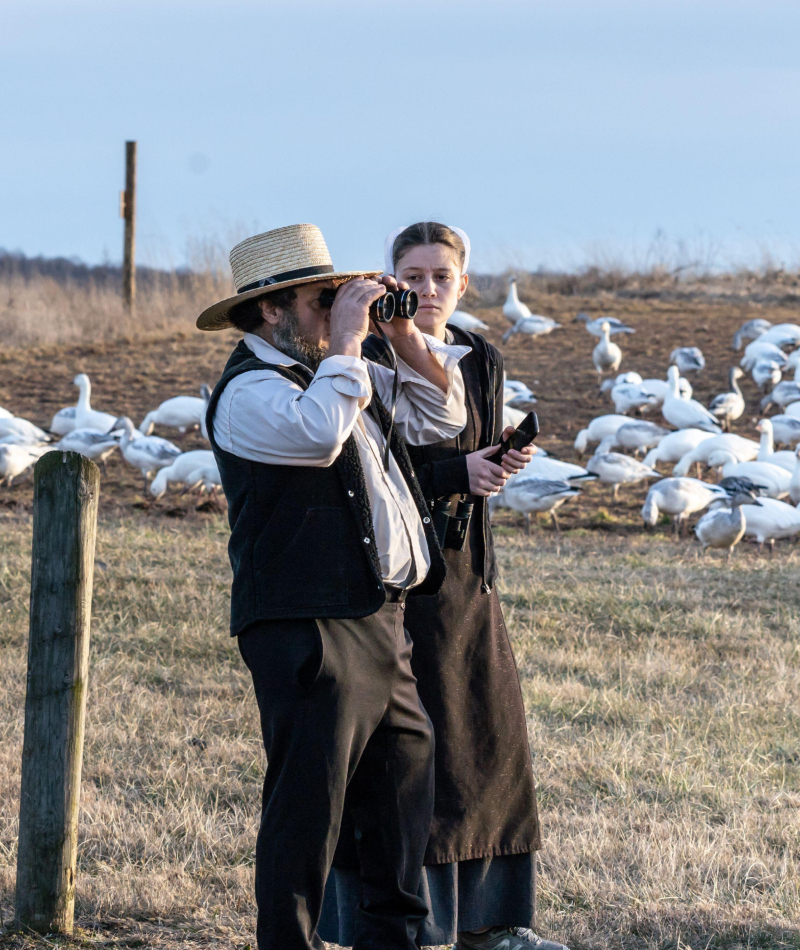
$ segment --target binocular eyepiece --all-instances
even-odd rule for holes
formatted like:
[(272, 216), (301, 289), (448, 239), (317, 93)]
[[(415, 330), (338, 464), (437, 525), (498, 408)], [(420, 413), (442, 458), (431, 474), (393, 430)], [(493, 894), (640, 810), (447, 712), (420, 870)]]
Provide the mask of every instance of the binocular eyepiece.
[[(413, 319), (418, 309), (418, 294), (412, 290), (396, 290), (392, 291), (387, 289), (386, 293), (370, 306), (369, 315), (373, 321), (381, 323), (390, 323), (395, 316), (407, 319)], [(327, 288), (321, 291), (319, 298), (320, 304), (325, 307), (332, 306), (338, 289)]]

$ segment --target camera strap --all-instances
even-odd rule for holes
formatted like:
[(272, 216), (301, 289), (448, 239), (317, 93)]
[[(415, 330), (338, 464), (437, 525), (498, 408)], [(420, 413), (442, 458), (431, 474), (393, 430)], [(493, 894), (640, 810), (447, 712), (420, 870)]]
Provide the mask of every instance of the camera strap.
[(398, 378), (397, 357), (396, 352), (391, 342), (382, 329), (379, 322), (375, 321), (374, 328), (386, 346), (394, 376), (392, 388), (391, 402), (389, 407), (390, 425), (385, 437), (384, 464), (384, 468), (388, 471), (389, 467), (391, 440), (394, 426), (398, 389)]

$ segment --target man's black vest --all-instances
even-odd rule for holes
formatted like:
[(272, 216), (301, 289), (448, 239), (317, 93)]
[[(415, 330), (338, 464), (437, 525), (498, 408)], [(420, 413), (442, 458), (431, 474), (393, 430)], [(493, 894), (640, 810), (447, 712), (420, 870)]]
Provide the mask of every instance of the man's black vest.
[[(269, 364), (256, 357), (241, 341), (232, 354), (212, 394), (207, 411), (207, 428), (228, 502), (231, 531), (229, 554), (233, 572), (231, 604), (231, 634), (238, 635), (256, 621), (289, 618), (364, 617), (377, 611), (386, 600), (365, 478), (354, 437), (351, 433), (331, 467), (275, 465), (246, 460), (221, 449), (213, 436), (213, 422), (220, 396), (232, 378), (251, 370), (273, 370), (306, 390), (313, 376), (310, 370), (299, 365), (288, 367)], [(432, 564), (424, 582), (413, 589), (413, 594), (435, 594), (442, 585), (446, 567), (402, 437), (394, 430), (391, 441), (392, 452), (410, 490), (423, 522)], [(387, 411), (374, 392), (369, 409), (385, 436), (392, 425)]]

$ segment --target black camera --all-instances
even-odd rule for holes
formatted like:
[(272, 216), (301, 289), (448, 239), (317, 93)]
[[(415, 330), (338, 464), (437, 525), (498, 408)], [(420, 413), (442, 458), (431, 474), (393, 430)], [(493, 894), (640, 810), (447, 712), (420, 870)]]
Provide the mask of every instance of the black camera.
[[(407, 319), (413, 319), (418, 309), (418, 294), (412, 290), (398, 290), (392, 291), (387, 289), (387, 292), (370, 306), (369, 315), (372, 320), (379, 323), (389, 323), (395, 316)], [(325, 288), (319, 295), (319, 303), (326, 308), (332, 306), (338, 289)]]

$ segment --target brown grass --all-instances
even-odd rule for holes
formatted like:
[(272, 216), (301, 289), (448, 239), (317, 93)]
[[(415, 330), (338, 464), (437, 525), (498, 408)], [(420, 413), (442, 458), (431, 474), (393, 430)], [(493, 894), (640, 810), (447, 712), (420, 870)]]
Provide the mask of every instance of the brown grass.
[[(497, 521), (502, 597), (520, 667), (544, 824), (540, 930), (579, 948), (691, 948), (800, 947), (800, 601), (798, 548), (784, 541), (771, 561), (747, 546), (729, 568), (718, 556), (697, 560), (691, 542), (673, 540), (664, 526), (644, 535), (639, 514), (644, 488), (626, 488), (615, 506), (607, 490), (595, 485), (561, 511), (566, 533), (557, 538), (542, 519), (528, 540), (516, 515), (503, 511)], [(226, 630), (229, 574), (224, 517), (183, 498), (136, 510), (139, 480), (116, 459), (103, 479), (78, 877), (78, 946), (242, 947), (253, 942), (252, 863), (263, 760), (249, 679)], [(565, 328), (537, 341), (515, 339), (504, 349), (510, 373), (539, 391), (543, 446), (569, 459), (576, 430), (609, 405), (599, 400), (589, 357), (594, 341), (571, 317), (582, 309), (625, 317), (640, 331), (624, 342), (624, 368), (661, 376), (672, 346), (699, 342), (710, 364), (695, 386), (704, 401), (724, 384), (733, 330), (750, 316), (797, 321), (797, 303), (757, 301), (559, 293), (540, 286), (525, 297), (533, 309), (556, 316)], [(0, 404), (41, 424), (74, 399), (73, 374), (90, 373), (97, 407), (132, 414), (135, 421), (166, 397), (216, 380), (233, 336), (181, 332), (147, 338), (0, 350)], [(0, 910), (6, 924), (12, 913), (29, 566), (30, 482), (0, 493)], [(496, 343), (506, 325), (496, 306), (479, 309)], [(0, 946), (19, 948), (45, 944), (41, 940), (6, 932)], [(736, 431), (752, 436), (756, 393), (750, 388), (750, 408)]]

